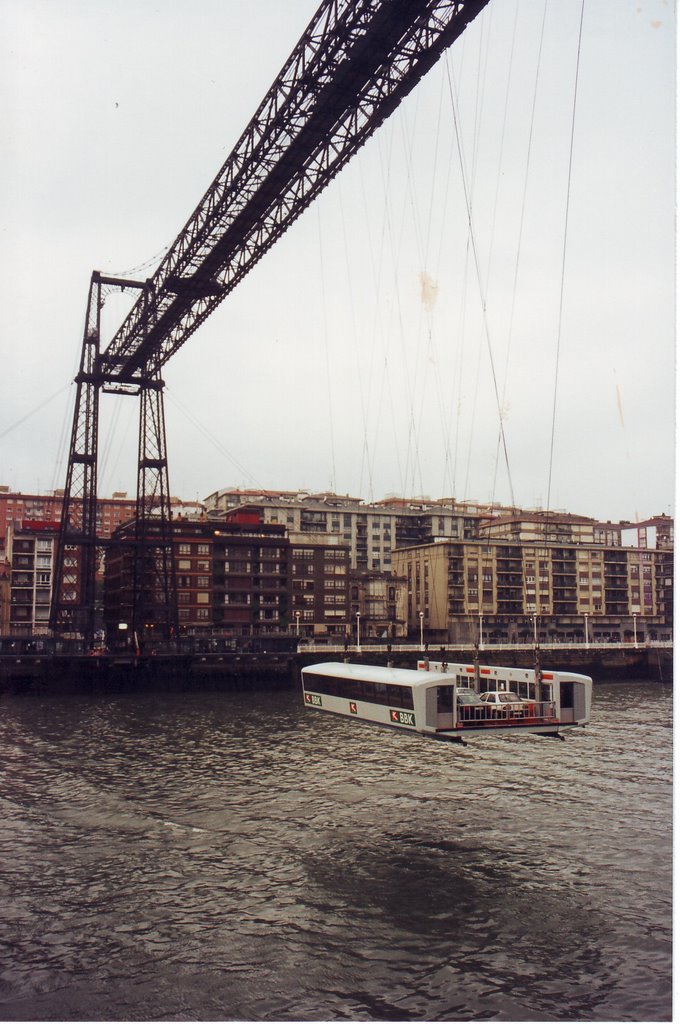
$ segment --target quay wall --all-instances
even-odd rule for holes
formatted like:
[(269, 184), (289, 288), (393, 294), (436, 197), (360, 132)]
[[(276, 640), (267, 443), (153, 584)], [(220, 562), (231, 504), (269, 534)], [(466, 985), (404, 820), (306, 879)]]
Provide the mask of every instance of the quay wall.
[(270, 655), (264, 654), (218, 655), (160, 654), (144, 656), (122, 655), (24, 655), (16, 657), (0, 655), (0, 694), (27, 694), (52, 695), (70, 693), (116, 693), (140, 691), (161, 692), (287, 688), (299, 680), (299, 671), (294, 654)]
[[(117, 655), (41, 654), (0, 654), (0, 694), (31, 694), (48, 696), (66, 693), (109, 693), (143, 691), (155, 692), (176, 691), (287, 689), (299, 685), (301, 667), (322, 661), (342, 661), (413, 668), (419, 658), (473, 664), (474, 656), (470, 649), (440, 648), (422, 649), (411, 645), (407, 648), (319, 648), (298, 653), (254, 653)], [(659, 682), (671, 682), (673, 670), (672, 648), (617, 649), (597, 648), (541, 652), (541, 667), (574, 671), (592, 676), (595, 682), (616, 679), (647, 679)], [(479, 655), (481, 663), (533, 668), (536, 661), (535, 650), (505, 647), (499, 650), (483, 649)]]

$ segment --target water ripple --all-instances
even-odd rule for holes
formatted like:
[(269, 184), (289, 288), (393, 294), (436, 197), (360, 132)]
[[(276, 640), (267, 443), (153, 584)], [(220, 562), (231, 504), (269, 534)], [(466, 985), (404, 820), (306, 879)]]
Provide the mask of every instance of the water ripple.
[(0, 781), (1, 1017), (19, 1020), (173, 1019), (178, 1020), (670, 1020), (670, 931), (671, 689), (642, 683), (597, 686), (594, 724), (560, 744), (533, 737), (487, 737), (462, 749), (304, 711), (297, 694), (208, 694), (2, 701)]

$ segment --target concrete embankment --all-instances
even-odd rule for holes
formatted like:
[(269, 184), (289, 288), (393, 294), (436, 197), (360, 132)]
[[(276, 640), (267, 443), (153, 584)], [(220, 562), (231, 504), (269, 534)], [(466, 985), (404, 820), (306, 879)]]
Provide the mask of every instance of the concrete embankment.
[[(373, 650), (366, 646), (361, 652), (351, 649), (329, 652), (232, 654), (160, 654), (137, 657), (114, 655), (101, 656), (38, 654), (0, 655), (0, 694), (15, 694), (108, 693), (144, 690), (152, 692), (289, 688), (299, 685), (300, 669), (307, 664), (338, 660), (379, 665), (390, 663), (396, 667), (413, 668), (419, 659), (428, 657), (438, 661), (474, 663), (470, 649), (437, 648), (424, 651), (404, 650)], [(578, 672), (592, 676), (595, 682), (616, 679), (647, 679), (660, 682), (672, 682), (672, 649), (642, 648), (609, 650), (604, 648), (541, 652), (540, 667)], [(480, 663), (534, 668), (536, 659), (534, 650), (505, 648), (497, 651), (486, 649), (480, 652)]]
[(235, 690), (290, 687), (299, 680), (299, 669), (295, 655), (287, 654), (198, 655), (178, 654), (135, 656), (35, 655), (25, 654), (17, 657), (0, 656), (0, 694), (22, 694), (106, 693), (139, 691), (160, 692), (166, 691)]

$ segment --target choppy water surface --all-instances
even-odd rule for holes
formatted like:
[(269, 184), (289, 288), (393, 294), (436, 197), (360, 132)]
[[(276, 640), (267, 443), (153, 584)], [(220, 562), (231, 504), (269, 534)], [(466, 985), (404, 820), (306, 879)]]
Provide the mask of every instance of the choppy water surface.
[(655, 683), (597, 685), (594, 724), (559, 741), (534, 737), (485, 737), (462, 749), (305, 710), (297, 693), (4, 699), (0, 704), (0, 1018), (25, 1020), (141, 1019), (454, 1020), (670, 1020), (671, 750), (671, 689)]

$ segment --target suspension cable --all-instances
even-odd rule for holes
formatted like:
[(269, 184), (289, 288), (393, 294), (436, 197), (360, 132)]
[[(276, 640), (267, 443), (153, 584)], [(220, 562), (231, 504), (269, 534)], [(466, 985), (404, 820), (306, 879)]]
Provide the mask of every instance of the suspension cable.
[(471, 203), (465, 172), (455, 97), (449, 69), (447, 64), (447, 72), (457, 145), (465, 203), (469, 229), (469, 236), (481, 302), (485, 338), (491, 367), (492, 379), (498, 414), (512, 506), (515, 504), (506, 437), (504, 428), (498, 383), (491, 342), (487, 311), (487, 304), (475, 234), (473, 227)]
[(546, 512), (550, 510), (556, 419), (557, 397), (564, 302), (565, 276), (571, 185), (573, 161), (575, 125), (582, 36), (584, 16), (585, 0), (582, 0), (581, 7), (573, 97), (566, 196), (562, 254), (562, 259), (557, 338), (555, 361), (552, 416)]
[(319, 206), (317, 206), (317, 222), (320, 287), (322, 310), (322, 335), (325, 361), (328, 415), (330, 438), (331, 473), (330, 490), (335, 492), (336, 480), (335, 439), (333, 409), (333, 393), (331, 385), (332, 378), (329, 347), (326, 290), (323, 239)]
[(259, 486), (256, 479), (236, 458), (224, 445), (194, 414), (184, 403), (180, 401), (176, 394), (172, 393), (166, 383), (165, 388), (166, 396), (170, 399), (171, 403), (178, 407), (183, 414), (204, 437), (211, 442), (216, 449), (231, 462), (234, 467), (243, 475), (244, 479), (248, 479), (252, 485)]
[(0, 440), (4, 437), (33, 416), (65, 391), (71, 387), (71, 382), (66, 383), (68, 384), (63, 385), (56, 391), (23, 416), (0, 432)]
[[(522, 247), (529, 176), (538, 91), (548, 0), (545, 0), (541, 28), (536, 66), (525, 167), (518, 236), (514, 270), (511, 305), (510, 309), (501, 398), (504, 408), (513, 336), (521, 251)], [(504, 115), (503, 135), (505, 135), (505, 124), (510, 86), (510, 76), (514, 52), (519, 8), (517, 4), (515, 11), (515, 17), (513, 28), (511, 59), (506, 87), (506, 105)], [(491, 504), (495, 499), (496, 485), (501, 442), (501, 433), (499, 428), (497, 440), (493, 484), (491, 492)]]

